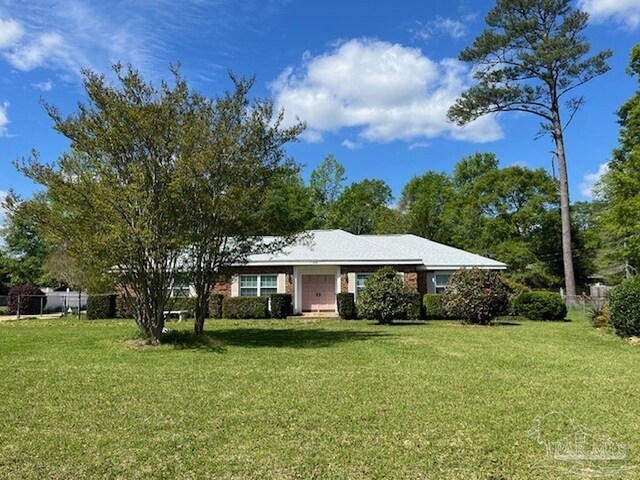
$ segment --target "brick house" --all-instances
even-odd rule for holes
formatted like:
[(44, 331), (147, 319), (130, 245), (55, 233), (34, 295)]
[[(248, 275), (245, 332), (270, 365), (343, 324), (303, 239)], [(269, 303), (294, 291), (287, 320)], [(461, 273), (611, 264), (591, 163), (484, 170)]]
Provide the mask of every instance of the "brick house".
[(294, 313), (332, 311), (337, 309), (336, 292), (353, 292), (356, 298), (371, 274), (383, 266), (393, 266), (408, 286), (422, 294), (443, 292), (450, 276), (456, 270), (461, 268), (506, 269), (506, 264), (413, 235), (354, 235), (341, 230), (315, 230), (308, 233), (306, 237), (296, 244), (276, 254), (258, 254), (250, 256), (246, 265), (235, 268), (229, 282), (217, 285), (214, 291), (229, 296), (267, 296), (274, 293), (290, 293), (293, 297)]

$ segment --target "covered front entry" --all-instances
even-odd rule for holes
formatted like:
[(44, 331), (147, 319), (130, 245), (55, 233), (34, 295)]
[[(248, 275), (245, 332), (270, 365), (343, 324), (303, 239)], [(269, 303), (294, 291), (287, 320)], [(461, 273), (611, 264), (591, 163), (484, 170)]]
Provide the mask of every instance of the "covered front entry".
[(336, 307), (336, 275), (314, 274), (312, 275), (302, 275), (302, 311), (335, 311)]

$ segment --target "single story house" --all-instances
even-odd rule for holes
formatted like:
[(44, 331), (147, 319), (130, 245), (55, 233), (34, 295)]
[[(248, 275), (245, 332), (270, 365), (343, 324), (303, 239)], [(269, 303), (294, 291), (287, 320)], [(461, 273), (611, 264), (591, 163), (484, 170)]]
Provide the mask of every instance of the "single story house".
[(498, 270), (506, 269), (506, 264), (410, 234), (388, 235), (356, 235), (340, 230), (315, 230), (309, 232), (297, 243), (275, 254), (258, 254), (250, 256), (247, 263), (234, 269), (230, 281), (216, 286), (215, 291), (228, 296), (267, 296), (274, 293), (291, 293), (293, 301), (294, 313), (313, 312), (337, 312), (336, 292), (353, 292), (356, 299), (371, 274), (381, 267), (392, 266), (403, 278), (406, 285), (420, 293), (443, 293), (451, 274), (459, 268), (476, 268)]

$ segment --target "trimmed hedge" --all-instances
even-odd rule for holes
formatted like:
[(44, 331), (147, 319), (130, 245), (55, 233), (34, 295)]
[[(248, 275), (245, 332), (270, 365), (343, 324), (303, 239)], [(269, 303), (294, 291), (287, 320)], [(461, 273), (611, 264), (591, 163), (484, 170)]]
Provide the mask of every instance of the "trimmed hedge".
[(565, 303), (560, 294), (554, 292), (538, 291), (524, 292), (517, 296), (513, 302), (513, 309), (516, 315), (525, 317), (531, 320), (538, 320), (557, 321), (562, 320), (566, 317), (567, 311)]
[(123, 296), (118, 295), (116, 298), (116, 314), (118, 318), (134, 318), (134, 312), (133, 305), (128, 302), (133, 302), (133, 299), (126, 300)]
[(209, 312), (210, 318), (218, 319), (222, 318), (223, 312), (222, 306), (223, 304), (224, 295), (216, 293), (211, 293), (209, 301)]
[(341, 319), (350, 320), (357, 318), (357, 310), (355, 302), (354, 294), (350, 292), (342, 292), (337, 294), (337, 300), (338, 312)]
[(448, 316), (461, 319), (465, 323), (481, 324), (485, 325), (491, 323), (493, 318), (506, 312), (509, 302), (508, 290), (502, 281), (500, 274), (494, 271), (474, 268), (472, 269), (458, 269), (450, 278), (448, 287), (443, 295), (443, 305)]
[(423, 302), (424, 314), (426, 319), (435, 320), (446, 319), (447, 315), (442, 300), (443, 296), (439, 294), (425, 294), (423, 297)]
[(116, 295), (101, 295), (99, 296), (89, 295), (87, 299), (87, 318), (91, 320), (96, 319), (111, 319), (116, 318)]
[(269, 297), (225, 297), (223, 301), (223, 317), (231, 319), (261, 319), (269, 317), (268, 306)]
[(46, 305), (47, 301), (46, 295), (41, 291), (39, 287), (32, 285), (18, 285), (11, 288), (8, 294), (7, 303), (9, 313), (15, 315), (19, 311), (21, 315), (32, 315), (41, 313)]
[(271, 317), (281, 319), (285, 318), (293, 313), (292, 297), (291, 294), (283, 293), (278, 293), (270, 295), (270, 303)]
[(640, 276), (636, 276), (624, 281), (613, 289), (609, 294), (609, 310), (613, 324), (617, 334), (624, 337), (640, 336)]
[(196, 297), (173, 297), (169, 299), (169, 300), (165, 308), (168, 311), (173, 311), (182, 310), (187, 311), (189, 315), (193, 315), (195, 310)]
[(424, 317), (423, 312), (422, 296), (417, 292), (411, 292), (409, 296), (409, 305), (407, 309), (407, 320), (419, 320)]

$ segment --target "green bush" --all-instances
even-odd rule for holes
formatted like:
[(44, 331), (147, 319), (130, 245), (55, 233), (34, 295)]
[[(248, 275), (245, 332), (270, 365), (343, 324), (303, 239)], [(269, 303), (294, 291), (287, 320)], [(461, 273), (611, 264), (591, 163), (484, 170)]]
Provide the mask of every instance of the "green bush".
[(268, 297), (225, 297), (223, 301), (223, 318), (240, 319), (260, 319), (269, 317), (268, 308)]
[(555, 321), (562, 320), (566, 317), (567, 309), (564, 301), (558, 293), (541, 291), (523, 292), (516, 297), (513, 303), (513, 309), (516, 315), (525, 317), (531, 320), (540, 320)]
[(445, 311), (448, 316), (461, 319), (464, 323), (488, 324), (497, 316), (506, 313), (509, 301), (508, 290), (502, 281), (499, 273), (495, 271), (477, 269), (459, 269), (451, 276), (442, 300)]
[(384, 267), (376, 272), (369, 278), (363, 291), (359, 296), (358, 301), (358, 312), (361, 317), (376, 320), (380, 323), (385, 324), (391, 323), (395, 320), (406, 320), (412, 308), (413, 296), (414, 292), (407, 287), (394, 269), (390, 267)]
[(338, 312), (341, 319), (349, 320), (357, 318), (357, 311), (355, 301), (354, 294), (350, 292), (342, 292), (337, 294), (337, 300)]
[(443, 296), (439, 294), (427, 294), (423, 296), (423, 301), (424, 315), (426, 319), (437, 320), (443, 319), (447, 318), (443, 303)]
[(10, 314), (15, 315), (19, 312), (22, 315), (32, 315), (41, 313), (46, 305), (47, 301), (46, 295), (41, 291), (39, 287), (32, 285), (19, 285), (12, 287), (8, 293), (7, 304)]
[(187, 311), (190, 316), (194, 315), (195, 309), (196, 297), (173, 297), (169, 299), (169, 300), (164, 310), (171, 311), (176, 311), (180, 310)]
[(603, 299), (599, 299), (599, 301), (593, 301), (590, 311), (590, 318), (592, 326), (599, 328), (600, 327), (612, 327), (613, 324), (609, 308), (608, 301)]
[(209, 314), (211, 318), (219, 319), (223, 316), (222, 309), (224, 295), (217, 293), (211, 293), (209, 301)]
[(636, 336), (640, 336), (640, 276), (636, 276), (622, 282), (609, 293), (609, 310), (614, 328), (619, 335), (625, 337)]
[(422, 299), (421, 295), (417, 292), (411, 290), (409, 297), (409, 306), (407, 310), (407, 320), (418, 320), (424, 317), (423, 310)]
[(116, 318), (116, 295), (101, 295), (97, 296), (93, 295), (89, 295), (87, 299), (87, 318), (91, 320), (96, 319), (111, 319)]
[(124, 298), (126, 297), (118, 295), (116, 298), (116, 314), (118, 318), (134, 318), (134, 299), (130, 297)]
[(291, 294), (283, 293), (278, 293), (270, 295), (270, 303), (271, 317), (280, 319), (285, 318), (293, 313), (292, 297)]

